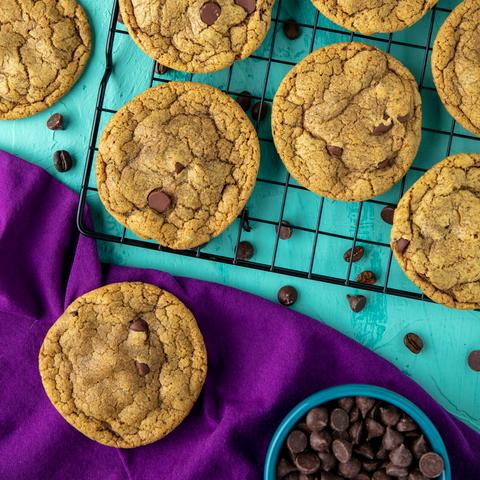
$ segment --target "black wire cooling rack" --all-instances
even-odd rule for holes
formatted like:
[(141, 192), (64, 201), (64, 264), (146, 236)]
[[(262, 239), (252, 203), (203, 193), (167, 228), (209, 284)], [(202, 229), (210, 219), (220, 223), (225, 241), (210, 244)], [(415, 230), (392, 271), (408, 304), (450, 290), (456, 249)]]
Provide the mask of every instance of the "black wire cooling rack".
[[(162, 247), (153, 242), (130, 237), (126, 229), (121, 230), (122, 234), (112, 234), (87, 225), (85, 212), (88, 195), (98, 195), (96, 187), (90, 184), (95, 160), (102, 115), (116, 113), (114, 109), (106, 108), (104, 104), (106, 90), (114, 65), (111, 56), (116, 35), (129, 35), (126, 31), (118, 28), (117, 18), (119, 11), (118, 0), (114, 0), (105, 53), (106, 67), (100, 84), (80, 195), (77, 219), (78, 227), (81, 233), (94, 239), (218, 262), (340, 285), (416, 299), (428, 300), (415, 286), (400, 288), (389, 284), (392, 266), (392, 255), (388, 242), (380, 241), (365, 234), (359, 234), (366, 205), (376, 205), (379, 209), (385, 206), (395, 206), (406, 187), (406, 177), (400, 182), (399, 197), (389, 202), (376, 199), (358, 203), (358, 210), (352, 221), (352, 230), (345, 234), (323, 227), (322, 220), (325, 213), (327, 200), (320, 197), (315, 221), (309, 226), (290, 224), (294, 232), (306, 232), (312, 237), (311, 250), (303, 253), (307, 258), (303, 267), (289, 265), (288, 258), (283, 258), (278, 245), (281, 241), (279, 228), (286, 219), (285, 212), (291, 197), (290, 192), (305, 190), (290, 178), (286, 171), (284, 181), (258, 176), (257, 185), (263, 184), (268, 188), (282, 188), (279, 219), (263, 218), (258, 215), (249, 215), (248, 208), (243, 211), (235, 226), (235, 240), (229, 255), (207, 252), (205, 246), (185, 251), (177, 251)], [(383, 249), (384, 262), (382, 266), (382, 281), (372, 285), (357, 282), (353, 277), (353, 267), (352, 256), (344, 266), (343, 272), (317, 272), (314, 267), (316, 263), (320, 244), (332, 238), (339, 240), (350, 249), (360, 244), (366, 249)], [(421, 92), (430, 91), (435, 92), (434, 88), (425, 84), (436, 16), (440, 13), (445, 16), (452, 10), (436, 6), (430, 13), (429, 27), (424, 31), (424, 43), (397, 40), (394, 34), (371, 37), (346, 31), (334, 25), (328, 26), (319, 25), (319, 20), (324, 18), (316, 11), (312, 22), (296, 22), (301, 29), (310, 30), (312, 34), (309, 51), (314, 51), (316, 38), (320, 31), (337, 34), (345, 41), (358, 41), (376, 40), (385, 51), (390, 52), (393, 47), (408, 47), (417, 57), (421, 57), (421, 67), (416, 74)], [(275, 43), (282, 26), (291, 19), (282, 18), (282, 0), (278, 0), (272, 20), (270, 44), (267, 55), (254, 54), (250, 57), (265, 64), (261, 95), (252, 95), (252, 99), (260, 103), (260, 113), (264, 104), (271, 105), (272, 99), (266, 93), (272, 65), (294, 66), (297, 62), (287, 60), (275, 55)], [(236, 255), (238, 244), (244, 239), (249, 224), (268, 226), (273, 239), (271, 260), (256, 261), (255, 256), (249, 261), (239, 260)], [(431, 128), (424, 126), (423, 131), (431, 134), (434, 143), (441, 139), (446, 146), (445, 157), (451, 153), (453, 140), (457, 138), (476, 142), (480, 139), (457, 130), (455, 121), (451, 121), (450, 128)], [(221, 89), (236, 98), (243, 89), (231, 88), (235, 75), (233, 65), (228, 71), (226, 87)], [(150, 85), (171, 81), (157, 71), (153, 62), (149, 75)], [(259, 119), (253, 119), (262, 144), (273, 145), (271, 134), (263, 135)], [(427, 170), (414, 165), (410, 171), (420, 175)], [(328, 209), (339, 209), (339, 203), (328, 202)], [(336, 253), (331, 251), (332, 255), (343, 255), (343, 250)], [(185, 80), (191, 80), (194, 75), (186, 75)], [(294, 234), (287, 242), (295, 242)]]

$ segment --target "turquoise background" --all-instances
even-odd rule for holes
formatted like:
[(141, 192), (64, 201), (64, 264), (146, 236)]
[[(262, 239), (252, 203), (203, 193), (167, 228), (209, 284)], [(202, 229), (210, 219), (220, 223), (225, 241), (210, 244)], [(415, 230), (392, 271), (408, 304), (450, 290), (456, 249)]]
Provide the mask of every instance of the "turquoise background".
[[(453, 311), (439, 305), (367, 292), (368, 305), (359, 315), (351, 312), (345, 299), (347, 293), (356, 293), (353, 289), (170, 254), (99, 242), (101, 260), (117, 264), (160, 269), (171, 273), (218, 282), (248, 291), (275, 301), (278, 288), (286, 284), (294, 285), (301, 293), (295, 309), (333, 326), (391, 361), (420, 384), (446, 408), (470, 425), (480, 430), (480, 375), (467, 368), (466, 357), (469, 351), (480, 348), (480, 317), (478, 312)], [(86, 72), (70, 93), (51, 109), (30, 119), (0, 122), (0, 147), (41, 166), (61, 181), (79, 192), (99, 83), (104, 70), (104, 47), (114, 1), (80, 0), (90, 16), (94, 35), (94, 52)], [(148, 87), (152, 61), (138, 49), (128, 35), (116, 34), (114, 46), (114, 71), (109, 82), (104, 107), (116, 109)], [(424, 127), (442, 129), (445, 135), (426, 131), (415, 166), (429, 168), (446, 155), (452, 120), (441, 104), (434, 89), (429, 66), (423, 82)], [(389, 252), (387, 248), (372, 248), (365, 240), (388, 241), (389, 227), (378, 218), (381, 206), (366, 202), (363, 207), (359, 237), (367, 252), (365, 258), (353, 267), (352, 279), (362, 270), (373, 270), (384, 285)], [(268, 56), (272, 40), (272, 30), (254, 57), (234, 65), (230, 91), (248, 90), (255, 95), (261, 96), (267, 64), (261, 57)], [(350, 241), (319, 235), (313, 272), (341, 277), (346, 275), (347, 265), (341, 255), (350, 245)], [(308, 269), (315, 234), (296, 230), (289, 241), (280, 242), (275, 265), (302, 270)], [(284, 218), (293, 224), (315, 229), (320, 199), (315, 194), (294, 188), (289, 188)], [(352, 236), (360, 205), (326, 200), (320, 230), (347, 236)], [(250, 215), (278, 222), (283, 192), (282, 187), (259, 182), (248, 206)], [(280, 23), (272, 54), (277, 59), (300, 61), (309, 51), (314, 29), (302, 28), (301, 36), (295, 41), (286, 40)], [(272, 225), (252, 222), (252, 233), (242, 233), (242, 238), (255, 244), (255, 261), (270, 264), (275, 240), (275, 231)], [(317, 12), (308, 0), (282, 0), (280, 12), (274, 9), (274, 17), (312, 24)], [(262, 142), (261, 178), (283, 182), (287, 173), (270, 143)], [(392, 45), (391, 52), (411, 69), (419, 83), (425, 56), (424, 50), (410, 46)], [(103, 209), (94, 191), (88, 197), (97, 230), (118, 234), (122, 228)], [(394, 40), (422, 46), (427, 38), (432, 12), (420, 22), (407, 30), (394, 34)], [(205, 251), (231, 256), (239, 226), (235, 224), (220, 237), (207, 244)], [(318, 25), (338, 30), (330, 33), (317, 30), (314, 43), (315, 48), (339, 41), (349, 41), (349, 35), (320, 15)], [(66, 174), (56, 173), (51, 156), (56, 149), (69, 149), (75, 160), (75, 167)], [(281, 80), (291, 67), (274, 61), (268, 76), (266, 99), (272, 99)], [(410, 331), (417, 332), (425, 341), (424, 351), (417, 357), (403, 347), (403, 336)], [(457, 135), (451, 146), (451, 152), (480, 152), (480, 142)], [(393, 262), (389, 287), (418, 291)], [(66, 117), (66, 131), (51, 132), (44, 126), (49, 115), (57, 110)], [(194, 76), (194, 80), (225, 88), (228, 74), (226, 70), (215, 74)], [(382, 201), (396, 203), (401, 193), (399, 184), (381, 197)], [(448, 13), (437, 9), (431, 42)], [(259, 127), (260, 138), (270, 138), (268, 118)], [(387, 43), (356, 35), (356, 40), (367, 41), (385, 50)], [(406, 186), (411, 185), (421, 174), (412, 170), (406, 177)], [(169, 71), (163, 78), (186, 79), (188, 75)], [(442, 0), (439, 7), (452, 8), (459, 2)], [(101, 125), (105, 125), (112, 114), (103, 113)], [(459, 135), (468, 134), (456, 124), (455, 130)]]

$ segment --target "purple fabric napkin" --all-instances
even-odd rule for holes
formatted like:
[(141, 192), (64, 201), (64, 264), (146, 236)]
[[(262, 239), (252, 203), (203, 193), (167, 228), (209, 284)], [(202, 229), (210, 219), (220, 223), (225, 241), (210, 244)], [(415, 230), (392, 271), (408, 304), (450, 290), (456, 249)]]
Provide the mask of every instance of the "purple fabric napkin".
[[(329, 386), (354, 382), (375, 384), (394, 390), (410, 399), (428, 414), (440, 431), (450, 452), (454, 480), (480, 479), (480, 435), (451, 416), (415, 383), (386, 361), (344, 336), (319, 322), (249, 294), (219, 285), (177, 277), (156, 271), (100, 265), (95, 243), (77, 233), (75, 223), (77, 196), (42, 170), (0, 150), (0, 479), (5, 480), (147, 480), (151, 479), (194, 480), (258, 480), (262, 478), (263, 462), (269, 441), (280, 421), (295, 404), (311, 393)], [(50, 403), (42, 387), (37, 364), (38, 351), (48, 329), (74, 298), (103, 284), (121, 281), (141, 281), (153, 283), (175, 294), (194, 312), (205, 338), (209, 356), (209, 370), (203, 393), (191, 414), (181, 426), (164, 439), (152, 445), (132, 450), (120, 450), (102, 446), (88, 439), (65, 422)]]

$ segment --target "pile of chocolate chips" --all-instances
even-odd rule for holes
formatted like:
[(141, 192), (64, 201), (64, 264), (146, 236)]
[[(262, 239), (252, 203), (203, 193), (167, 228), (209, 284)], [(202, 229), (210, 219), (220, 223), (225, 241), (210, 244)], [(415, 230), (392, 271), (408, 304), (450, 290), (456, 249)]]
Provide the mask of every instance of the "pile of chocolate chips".
[(289, 434), (282, 449), (277, 466), (277, 480), (336, 480), (343, 479), (366, 480), (419, 480), (439, 478), (444, 470), (444, 464), (441, 456), (433, 452), (418, 425), (408, 416), (395, 406), (373, 398), (359, 396), (342, 398), (312, 409)]

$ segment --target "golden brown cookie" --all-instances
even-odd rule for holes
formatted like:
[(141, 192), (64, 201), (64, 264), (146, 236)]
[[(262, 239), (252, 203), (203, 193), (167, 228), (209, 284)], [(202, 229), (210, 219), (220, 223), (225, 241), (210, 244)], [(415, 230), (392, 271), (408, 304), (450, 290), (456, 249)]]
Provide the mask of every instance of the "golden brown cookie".
[(112, 284), (92, 291), (75, 300), (47, 333), (39, 354), (39, 365), (42, 381), (48, 397), (59, 412), (69, 423), (89, 438), (108, 446), (130, 448), (151, 443), (163, 438), (180, 424), (190, 412), (201, 391), (207, 373), (207, 355), (203, 339), (192, 313), (175, 296), (150, 284), (133, 282)]
[(480, 40), (480, 0), (466, 0), (459, 5), (449, 16), (440, 29), (434, 44), (432, 55), (432, 69), (434, 81), (440, 97), (448, 112), (466, 129), (480, 136)]
[(428, 296), (433, 300), (444, 305), (460, 309), (475, 309), (480, 307), (480, 154), (459, 154), (448, 157), (438, 164), (417, 181), (403, 196), (395, 212), (391, 240), (392, 250), (401, 267), (410, 279)]
[(120, 222), (141, 237), (158, 241), (162, 245), (176, 249), (187, 249), (201, 245), (223, 232), (236, 218), (245, 205), (253, 189), (259, 165), (260, 151), (258, 137), (249, 119), (238, 103), (219, 90), (203, 84), (184, 82), (172, 82), (148, 90), (127, 104), (111, 119), (101, 138), (97, 160), (97, 181), (100, 197), (108, 211)]
[(161, 64), (176, 70), (201, 73), (217, 71), (230, 66), (234, 61), (248, 57), (261, 45), (269, 29), (274, 0), (155, 0), (148, 2), (141, 0), (120, 0), (121, 16), (131, 36), (143, 51)]
[(416, 82), (411, 72), (392, 56), (371, 46), (355, 42), (330, 45), (313, 53), (292, 69), (282, 82), (274, 99), (272, 114), (273, 137), (279, 154), (291, 175), (301, 184), (310, 190), (323, 196), (344, 201), (357, 201), (369, 199), (388, 190), (405, 175), (416, 155), (421, 139), (421, 100)]
[(319, 11), (332, 21), (349, 30), (362, 33), (367, 35), (379, 32), (393, 32), (401, 30), (412, 25), (421, 19), (437, 2), (437, 0), (311, 0)]
[(0, 0), (0, 120), (9, 120), (28, 117), (48, 108), (66, 94), (81, 75), (90, 55), (91, 47), (91, 35), (87, 17), (81, 6), (74, 0)]

